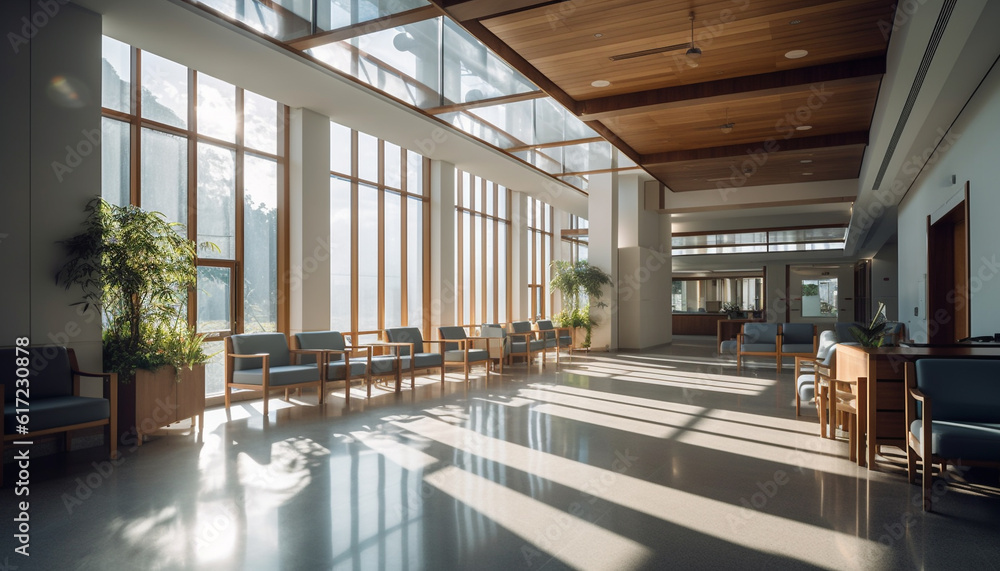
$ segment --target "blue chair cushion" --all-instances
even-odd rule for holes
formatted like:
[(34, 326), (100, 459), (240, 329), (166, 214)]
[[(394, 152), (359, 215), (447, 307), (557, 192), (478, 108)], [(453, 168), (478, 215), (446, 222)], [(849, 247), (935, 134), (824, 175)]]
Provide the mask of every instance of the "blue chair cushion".
[[(459, 339), (467, 339), (467, 334), (464, 327), (458, 326), (443, 326), (438, 328), (440, 339), (444, 340)], [(455, 343), (445, 343), (444, 346), (445, 351), (459, 350), (459, 344)]]
[(783, 323), (781, 328), (782, 334), (782, 343), (792, 345), (801, 345), (808, 344), (809, 348), (808, 351), (812, 353), (814, 325), (811, 323)]
[(741, 347), (742, 352), (776, 352), (777, 348), (775, 344), (757, 343), (746, 343)]
[(719, 350), (720, 354), (736, 354), (737, 340), (726, 340), (721, 342)]
[[(470, 349), (468, 352), (468, 362), (475, 362), (487, 360), (491, 357), (486, 349)], [(444, 355), (444, 360), (450, 362), (465, 362), (465, 351), (457, 350), (452, 351), (446, 351)]]
[[(516, 353), (523, 353), (527, 352), (526, 348), (526, 341), (511, 341), (511, 352)], [(538, 339), (540, 340), (531, 340), (527, 343), (530, 343), (530, 348), (531, 352), (541, 351), (545, 349), (545, 340)]]
[[(342, 333), (335, 331), (320, 331), (316, 332), (306, 332), (296, 333), (295, 337), (300, 349), (313, 350), (325, 349), (343, 351), (346, 349), (346, 344)], [(299, 364), (315, 363), (315, 355), (304, 354), (299, 356)], [(343, 354), (330, 354), (329, 359), (331, 362), (343, 360)]]
[[(328, 363), (327, 380), (344, 380), (347, 367), (346, 363), (342, 362)], [(367, 367), (367, 358), (359, 358), (350, 360), (350, 377), (357, 377), (362, 376), (366, 373)]]
[(813, 353), (813, 343), (805, 344), (790, 344), (782, 343), (782, 353), (802, 353), (812, 355)]
[[(422, 334), (419, 328), (413, 327), (401, 327), (386, 329), (386, 334), (390, 342), (399, 343), (410, 343), (414, 344), (414, 353), (423, 353), (423, 343)], [(398, 347), (399, 354), (403, 356), (409, 355), (409, 347)]]
[[(30, 403), (30, 411), (28, 429), (33, 432), (59, 427), (107, 419), (110, 417), (110, 405), (107, 399), (70, 396), (55, 396), (43, 398), (31, 398)], [(4, 405), (4, 434), (15, 434), (16, 423), (16, 403), (12, 402)]]
[(518, 321), (511, 323), (511, 328), (513, 333), (530, 333), (532, 330), (531, 323), (527, 321)]
[(801, 374), (798, 378), (796, 383), (800, 401), (808, 401), (815, 398), (815, 391), (814, 374)]
[[(1000, 456), (1000, 423), (974, 423), (968, 422), (962, 423), (934, 420), (932, 424), (932, 437), (931, 448), (932, 454), (945, 458), (975, 461), (996, 461)], [(912, 422), (910, 428), (911, 432), (919, 441), (921, 437), (922, 421), (918, 419)], [(936, 417), (936, 410), (932, 414)]]
[[(317, 366), (313, 365), (289, 365), (270, 368), (269, 386), (284, 386), (319, 381), (319, 372)], [(263, 368), (237, 370), (233, 371), (233, 382), (237, 384), (263, 385)]]
[(1000, 407), (996, 405), (1000, 391), (1000, 360), (984, 359), (918, 359), (915, 364), (917, 388), (932, 401), (932, 417), (936, 428), (938, 420), (986, 423), (1000, 423)]
[(560, 347), (568, 347), (572, 346), (572, 337), (568, 335), (562, 335), (558, 337)]
[[(418, 369), (434, 367), (439, 367), (443, 365), (443, 359), (441, 354), (437, 353), (417, 353), (413, 358), (414, 364), (413, 368)], [(411, 356), (402, 356), (400, 359), (402, 369), (411, 369)]]
[(5, 386), (4, 403), (13, 402), (16, 397), (17, 366), (15, 358), (29, 358), (28, 373), (32, 411), (34, 409), (34, 403), (42, 399), (59, 396), (73, 396), (73, 389), (71, 369), (67, 348), (59, 346), (27, 347), (27, 355), (13, 347), (0, 348), (0, 366), (5, 374), (1, 378)]
[(776, 350), (777, 340), (778, 324), (774, 323), (765, 323), (752, 322), (743, 324), (743, 337), (744, 345), (769, 345)]
[[(255, 354), (266, 353), (270, 354), (269, 365), (272, 368), (290, 365), (289, 350), (287, 340), (284, 333), (252, 333), (248, 334), (240, 334), (231, 336), (234, 354)], [(233, 371), (261, 369), (263, 360), (259, 358), (236, 358)]]
[(371, 374), (375, 375), (392, 373), (395, 372), (396, 362), (396, 357), (391, 355), (378, 355), (372, 356), (371, 365)]

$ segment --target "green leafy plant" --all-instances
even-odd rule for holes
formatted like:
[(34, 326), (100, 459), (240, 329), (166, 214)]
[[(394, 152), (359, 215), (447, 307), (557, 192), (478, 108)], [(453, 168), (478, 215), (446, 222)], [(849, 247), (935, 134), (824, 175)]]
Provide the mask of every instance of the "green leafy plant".
[(725, 302), (722, 306), (722, 311), (727, 314), (738, 313), (742, 311), (738, 303), (732, 302)]
[(124, 379), (131, 379), (138, 368), (155, 369), (166, 364), (178, 368), (206, 362), (208, 357), (202, 349), (204, 337), (187, 325), (187, 291), (195, 286), (197, 275), (195, 263), (196, 244), (183, 236), (184, 225), (168, 222), (161, 213), (145, 211), (135, 206), (116, 206), (96, 197), (86, 207), (87, 216), (82, 233), (62, 242), (69, 258), (57, 274), (57, 281), (67, 288), (79, 286), (83, 293), (83, 301), (73, 305), (82, 305), (85, 312), (95, 309), (101, 313), (103, 325), (102, 343), (105, 369), (117, 373)]
[(887, 322), (885, 313), (886, 309), (885, 304), (880, 301), (878, 309), (868, 326), (854, 326), (850, 327), (850, 331), (859, 343), (864, 347), (878, 347), (882, 346), (887, 336)]
[(610, 275), (599, 267), (591, 266), (585, 259), (575, 263), (563, 260), (553, 260), (551, 264), (552, 277), (549, 286), (560, 292), (563, 310), (552, 318), (561, 327), (586, 328), (586, 336), (582, 346), (590, 347), (592, 328), (598, 323), (590, 317), (590, 307), (604, 307), (608, 305), (602, 301), (604, 287), (614, 284)]
[(803, 284), (802, 289), (802, 297), (815, 296), (819, 296), (819, 286), (816, 284)]

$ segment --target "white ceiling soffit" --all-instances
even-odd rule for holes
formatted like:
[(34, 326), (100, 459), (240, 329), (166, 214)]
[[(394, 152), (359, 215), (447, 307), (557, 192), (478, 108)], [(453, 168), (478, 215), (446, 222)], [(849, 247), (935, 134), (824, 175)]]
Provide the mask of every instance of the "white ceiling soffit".
[(227, 23), (211, 19), (206, 13), (184, 3), (167, 0), (74, 0), (77, 4), (103, 15), (103, 31), (106, 35), (284, 103), (292, 107), (303, 107), (331, 117), (334, 121), (384, 139), (432, 158), (453, 163), (459, 168), (538, 198), (560, 209), (582, 217), (587, 217), (588, 198), (575, 189), (540, 172), (468, 135), (412, 110), (355, 82)]
[(851, 203), (846, 202), (782, 206), (767, 208), (756, 208), (752, 210), (735, 210), (681, 213), (671, 213), (670, 218), (673, 233), (701, 232), (737, 232), (745, 230), (794, 226), (815, 226), (845, 224), (849, 222), (851, 214)]
[[(665, 191), (662, 211), (681, 212), (742, 210), (745, 214), (747, 208), (769, 208), (774, 206), (832, 202), (851, 202), (857, 194), (857, 179), (841, 180), (734, 188), (728, 188), (683, 192)], [(647, 189), (652, 187), (647, 183)]]
[(930, 156), (951, 146), (946, 133), (1000, 53), (1000, 36), (997, 32), (997, 24), (1000, 20), (1000, 2), (983, 0), (928, 0), (923, 2), (903, 3), (898, 7), (887, 54), (887, 73), (883, 79), (874, 115), (870, 139), (861, 171), (858, 200), (855, 204), (845, 254), (855, 257), (870, 257), (881, 247), (895, 223), (885, 224), (886, 211), (892, 213)]

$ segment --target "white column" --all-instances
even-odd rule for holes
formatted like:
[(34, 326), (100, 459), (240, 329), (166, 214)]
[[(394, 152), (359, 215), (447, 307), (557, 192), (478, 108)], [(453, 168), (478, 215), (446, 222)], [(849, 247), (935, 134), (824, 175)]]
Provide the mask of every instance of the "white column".
[[(614, 285), (605, 288), (602, 300), (609, 306), (601, 309), (591, 305), (591, 315), (597, 322), (592, 331), (591, 346), (597, 350), (616, 350), (618, 346), (619, 315), (617, 310), (618, 262), (618, 191), (619, 179), (618, 174), (613, 172), (591, 176), (588, 189), (589, 197), (589, 263), (602, 269), (611, 275)], [(614, 160), (612, 166), (618, 163)]]
[(290, 178), (290, 266), (291, 272), (290, 295), (290, 333), (331, 329), (330, 317), (331, 309), (330, 220), (330, 118), (308, 109), (296, 108), (291, 111), (290, 120), (289, 174)]
[(437, 327), (456, 325), (456, 279), (455, 242), (456, 238), (455, 221), (456, 206), (455, 187), (455, 164), (432, 159), (431, 166), (430, 208), (431, 292), (430, 330), (428, 338), (437, 338)]
[(527, 262), (529, 241), (528, 237), (527, 196), (523, 192), (511, 191), (511, 262), (511, 297), (512, 321), (525, 320), (530, 318), (530, 296), (528, 288), (530, 269)]

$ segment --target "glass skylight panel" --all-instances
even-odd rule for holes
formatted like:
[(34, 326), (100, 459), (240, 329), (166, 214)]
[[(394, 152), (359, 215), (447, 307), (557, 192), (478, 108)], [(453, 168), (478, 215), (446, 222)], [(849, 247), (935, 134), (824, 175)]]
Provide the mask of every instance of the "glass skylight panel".
[(563, 158), (564, 172), (581, 172), (607, 169), (611, 168), (612, 146), (606, 142), (597, 142), (572, 145), (561, 147), (563, 151)]
[(843, 241), (838, 242), (810, 242), (787, 244), (777, 244), (769, 246), (769, 251), (774, 252), (801, 251), (809, 251), (832, 250), (843, 249), (844, 245)]
[(506, 135), (487, 125), (473, 116), (468, 114), (457, 112), (440, 114), (436, 117), (465, 132), (485, 142), (501, 148), (505, 148), (515, 146), (511, 139)]
[(496, 128), (508, 134), (512, 142), (511, 146), (517, 146), (535, 144), (534, 123), (532, 112), (532, 101), (521, 101), (471, 109), (468, 111)]
[(445, 20), (443, 39), (443, 71), (444, 99), (446, 104), (474, 101), (490, 98), (529, 92), (537, 89), (533, 84), (496, 57), (478, 40), (456, 24), (450, 20)]
[[(252, 0), (201, 0), (201, 3), (262, 33), (278, 39), (289, 39), (289, 35), (279, 35), (278, 30), (284, 26), (279, 26), (279, 17), (275, 9), (264, 3)], [(303, 35), (309, 31), (304, 30), (298, 35)]]
[(342, 28), (356, 24), (373, 21), (395, 14), (429, 5), (428, 1), (420, 0), (327, 0), (317, 2), (317, 28), (321, 30), (330, 30)]
[(809, 228), (790, 230), (774, 231), (770, 232), (770, 240), (772, 243), (840, 240), (845, 240), (847, 228), (843, 227), (834, 227), (832, 228)]

